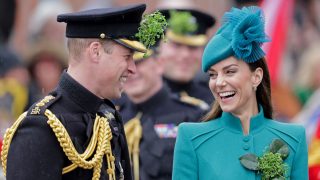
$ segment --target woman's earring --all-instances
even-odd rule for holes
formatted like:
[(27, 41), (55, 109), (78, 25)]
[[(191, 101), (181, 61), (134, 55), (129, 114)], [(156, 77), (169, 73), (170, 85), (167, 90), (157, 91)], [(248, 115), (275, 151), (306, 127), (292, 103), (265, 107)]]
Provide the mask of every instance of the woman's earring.
[(253, 90), (256, 91), (257, 89), (257, 87), (255, 86), (253, 86)]

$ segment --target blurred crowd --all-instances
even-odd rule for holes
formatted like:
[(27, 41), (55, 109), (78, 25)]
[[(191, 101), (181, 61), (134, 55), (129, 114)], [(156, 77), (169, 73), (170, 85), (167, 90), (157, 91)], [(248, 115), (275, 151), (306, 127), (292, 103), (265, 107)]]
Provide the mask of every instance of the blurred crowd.
[[(137, 0), (120, 0), (76, 0), (0, 0), (0, 101), (0, 138), (2, 139), (6, 128), (12, 125), (22, 112), (26, 111), (32, 104), (53, 90), (59, 79), (60, 75), (67, 66), (68, 55), (66, 50), (65, 29), (64, 24), (55, 22), (57, 15), (63, 13), (101, 7), (108, 7), (131, 3), (146, 3), (149, 12), (153, 11), (162, 0), (153, 1)], [(285, 38), (279, 60), (278, 75), (272, 83), (272, 98), (276, 113), (275, 119), (285, 122), (305, 124), (309, 146), (317, 149), (309, 152), (320, 153), (320, 126), (320, 106), (320, 7), (320, 0), (292, 0), (293, 9), (288, 13), (286, 32), (281, 32)], [(260, 5), (264, 2), (251, 0), (194, 0), (200, 9), (215, 17), (216, 24), (220, 24), (219, 20), (223, 13), (232, 6)], [(320, 160), (318, 155), (313, 160), (309, 162), (310, 166), (320, 166)], [(206, 75), (199, 73), (194, 78), (206, 82)], [(216, 29), (214, 25), (208, 32), (208, 36), (214, 35)], [(313, 179), (320, 179), (319, 175)], [(201, 65), (196, 65), (199, 70)]]

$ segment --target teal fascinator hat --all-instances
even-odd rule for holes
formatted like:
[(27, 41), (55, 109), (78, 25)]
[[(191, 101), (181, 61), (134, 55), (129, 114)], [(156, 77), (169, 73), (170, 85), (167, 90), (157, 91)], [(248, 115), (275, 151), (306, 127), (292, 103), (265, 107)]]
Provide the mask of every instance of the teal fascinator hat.
[(205, 48), (202, 59), (202, 69), (205, 73), (213, 65), (231, 56), (235, 56), (237, 59), (242, 60), (248, 63), (254, 62), (265, 56), (265, 54), (261, 47), (264, 42), (270, 41), (266, 34), (265, 35), (264, 26), (265, 22), (263, 13), (260, 8), (255, 6), (249, 7), (243, 7), (242, 9), (234, 8), (224, 14), (223, 19), (222, 26), (218, 30), (214, 37), (209, 41)]

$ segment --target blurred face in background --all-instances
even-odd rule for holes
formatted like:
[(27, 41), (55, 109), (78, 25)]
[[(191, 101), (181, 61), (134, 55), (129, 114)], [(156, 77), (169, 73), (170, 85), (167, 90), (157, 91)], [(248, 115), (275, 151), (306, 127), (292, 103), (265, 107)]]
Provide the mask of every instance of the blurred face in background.
[(141, 60), (136, 62), (136, 66), (137, 70), (135, 74), (133, 76), (129, 77), (127, 81), (124, 86), (125, 92), (131, 100), (138, 102), (144, 101), (156, 93), (162, 86), (162, 75), (163, 69), (161, 65), (158, 60), (157, 60), (153, 57), (149, 57), (149, 58)]
[(34, 79), (39, 87), (40, 88), (41, 88), (44, 93), (46, 93), (53, 90), (57, 84), (59, 80), (60, 76), (62, 72), (65, 67), (60, 63), (62, 62), (52, 55), (43, 53), (43, 54), (38, 55), (38, 57), (36, 57), (35, 64), (33, 65), (32, 72)]
[(170, 80), (182, 83), (187, 83), (193, 79), (200, 68), (201, 64), (201, 58), (203, 50), (203, 47), (190, 46), (177, 43), (168, 40), (167, 42), (161, 42), (160, 49), (160, 56), (163, 60), (164, 64), (164, 77)]

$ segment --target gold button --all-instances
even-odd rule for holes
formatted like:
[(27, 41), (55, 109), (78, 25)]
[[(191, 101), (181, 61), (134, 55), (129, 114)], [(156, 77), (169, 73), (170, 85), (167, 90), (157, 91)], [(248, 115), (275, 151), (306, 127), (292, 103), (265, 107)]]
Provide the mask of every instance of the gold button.
[(101, 33), (100, 36), (101, 39), (104, 39), (105, 38), (105, 34), (103, 33)]

